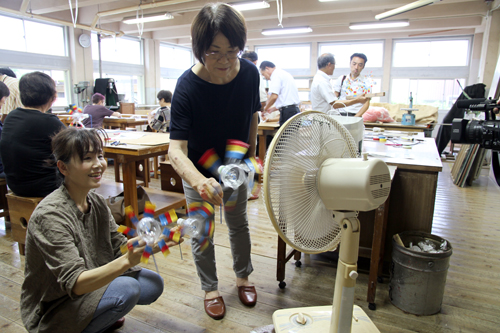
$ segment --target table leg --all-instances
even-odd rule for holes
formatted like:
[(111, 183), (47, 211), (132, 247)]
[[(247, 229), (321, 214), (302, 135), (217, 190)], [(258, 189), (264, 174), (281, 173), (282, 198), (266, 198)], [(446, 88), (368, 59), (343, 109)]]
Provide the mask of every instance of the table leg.
[[(261, 160), (263, 163), (265, 159), (266, 149), (266, 136), (263, 132), (263, 134), (259, 134), (259, 149), (258, 156)], [(259, 174), (259, 183), (262, 183), (263, 179), (262, 173), (260, 176)]]
[(121, 182), (120, 175), (120, 163), (116, 160), (118, 159), (114, 159), (114, 168), (115, 178), (115, 182)]
[[(129, 161), (127, 162), (122, 162), (123, 174), (124, 199), (125, 207), (132, 206), (134, 212), (137, 217), (139, 212), (138, 209), (138, 202), (136, 186), (136, 178), (135, 161)], [(127, 216), (125, 222), (127, 227), (134, 227)]]
[(377, 283), (377, 279), (382, 273), (385, 240), (389, 206), (389, 197), (385, 202), (376, 209), (374, 223), (374, 231), (373, 235), (370, 266), (367, 296), (367, 301), (369, 304), (369, 309), (374, 310), (376, 309), (375, 299)]
[(279, 286), (282, 290), (286, 285), (284, 281), (285, 277), (286, 254), (286, 243), (279, 237), (278, 236), (277, 257), (277, 281), (279, 281)]

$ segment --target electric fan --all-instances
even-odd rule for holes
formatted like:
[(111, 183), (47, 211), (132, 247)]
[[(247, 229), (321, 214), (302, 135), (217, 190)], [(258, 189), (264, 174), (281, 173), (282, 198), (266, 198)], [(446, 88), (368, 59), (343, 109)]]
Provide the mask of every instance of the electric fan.
[(327, 306), (278, 310), (273, 315), (273, 321), (276, 332), (339, 332), (375, 332), (379, 331), (361, 308), (354, 305), (354, 291), (357, 274), (357, 264), (360, 227), (357, 212), (375, 209), (387, 199), (390, 189), (390, 174), (387, 166), (383, 161), (376, 159), (359, 158), (356, 143), (345, 127), (326, 114), (315, 111), (299, 113), (287, 121), (280, 129), (269, 146), (265, 162), (263, 190), (266, 209), (271, 220), (280, 237), (289, 245), (300, 252), (311, 254), (334, 250), (340, 242), (340, 248), (333, 302), (333, 306)]

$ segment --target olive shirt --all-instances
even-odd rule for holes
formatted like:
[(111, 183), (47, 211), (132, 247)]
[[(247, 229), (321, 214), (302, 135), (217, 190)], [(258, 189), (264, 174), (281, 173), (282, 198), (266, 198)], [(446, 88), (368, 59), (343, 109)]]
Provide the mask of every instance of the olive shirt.
[[(100, 267), (121, 256), (120, 245), (127, 243), (127, 238), (117, 231), (117, 226), (102, 196), (92, 191), (88, 193), (89, 212), (84, 214), (77, 207), (63, 184), (41, 201), (34, 211), (29, 222), (26, 243), (25, 279), (22, 286), (21, 297), (21, 317), (28, 332), (80, 332), (89, 324), (107, 286), (79, 296), (72, 292), (77, 279), (82, 272)], [(140, 267), (134, 267), (123, 274), (128, 276), (134, 271), (140, 270)]]

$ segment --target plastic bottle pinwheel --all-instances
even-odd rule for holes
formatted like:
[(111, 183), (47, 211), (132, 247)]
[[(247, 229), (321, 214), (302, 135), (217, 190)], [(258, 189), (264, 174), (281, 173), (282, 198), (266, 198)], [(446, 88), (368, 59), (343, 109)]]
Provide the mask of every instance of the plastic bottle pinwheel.
[(82, 113), (82, 109), (76, 106), (76, 104), (73, 104), (69, 105), (69, 109), (67, 111), (72, 117), (72, 121), (69, 126), (77, 127), (79, 128), (83, 128), (84, 126), (82, 122), (80, 122), (84, 119), (89, 117), (88, 113), (87, 115)]
[[(155, 261), (153, 254), (153, 247), (156, 242), (165, 257), (170, 253), (169, 248), (165, 241), (161, 236), (179, 243), (181, 236), (181, 231), (172, 232), (168, 226), (176, 222), (178, 218), (176, 213), (173, 209), (159, 216), (159, 222), (154, 217), (155, 205), (150, 202), (146, 202), (142, 220), (138, 220), (131, 206), (125, 208), (126, 214), (134, 225), (135, 229), (122, 225), (118, 226), (118, 231), (128, 236), (133, 237), (138, 236), (147, 244), (141, 258), (141, 263), (148, 263), (150, 256), (152, 256)], [(122, 253), (126, 253), (129, 248), (138, 246), (140, 241), (136, 241), (133, 243), (124, 245), (120, 248)], [(156, 269), (158, 270), (155, 262)]]
[(186, 219), (179, 218), (178, 223), (181, 227), (181, 235), (189, 235), (191, 238), (199, 243), (201, 251), (204, 251), (208, 246), (213, 236), (214, 230), (214, 209), (208, 202), (195, 202), (188, 205), (188, 218)]
[(227, 141), (224, 165), (222, 163), (214, 148), (207, 150), (197, 162), (213, 174), (222, 183), (223, 187), (230, 188), (234, 190), (224, 206), (226, 210), (230, 210), (235, 207), (238, 194), (238, 189), (246, 179), (248, 183), (249, 192), (257, 188), (253, 181), (255, 173), (262, 174), (262, 162), (257, 158), (250, 157), (242, 161), (248, 149), (249, 144), (238, 140), (230, 140)]

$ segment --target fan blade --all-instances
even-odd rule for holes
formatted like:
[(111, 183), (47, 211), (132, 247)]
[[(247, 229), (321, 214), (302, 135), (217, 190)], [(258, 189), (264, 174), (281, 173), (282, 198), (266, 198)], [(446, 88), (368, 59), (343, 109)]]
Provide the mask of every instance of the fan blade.
[(120, 249), (122, 254), (124, 254), (129, 250), (130, 250), (135, 247), (139, 245), (139, 242), (137, 240), (132, 243), (127, 243), (121, 246)]
[(178, 218), (176, 213), (174, 209), (172, 209), (164, 214), (159, 216), (160, 221), (162, 226), (165, 226), (169, 224), (174, 223), (176, 222)]
[(206, 151), (199, 160), (198, 163), (210, 172), (218, 179), (219, 175), (218, 169), (221, 165), (221, 161), (214, 148), (213, 148)]
[(225, 157), (224, 164), (226, 165), (239, 163), (243, 158), (247, 152), (250, 145), (242, 141), (229, 139), (227, 141)]
[(136, 230), (133, 229), (123, 225), (120, 225), (117, 230), (119, 232), (131, 237), (134, 237), (136, 234)]
[(145, 208), (144, 212), (143, 217), (147, 217), (154, 218), (154, 213), (156, 206), (156, 205), (148, 201), (145, 204)]
[(165, 257), (169, 255), (170, 253), (169, 248), (165, 241), (162, 239), (160, 239), (158, 243), (158, 247), (159, 246), (162, 253)]
[(135, 215), (134, 211), (133, 210), (132, 206), (128, 206), (125, 208), (125, 212), (128, 217), (132, 223), (133, 223), (135, 227), (139, 221)]
[(152, 247), (150, 245), (146, 245), (145, 249), (141, 257), (141, 258), (140, 262), (143, 263), (147, 264), (149, 260), (149, 258), (152, 254)]

